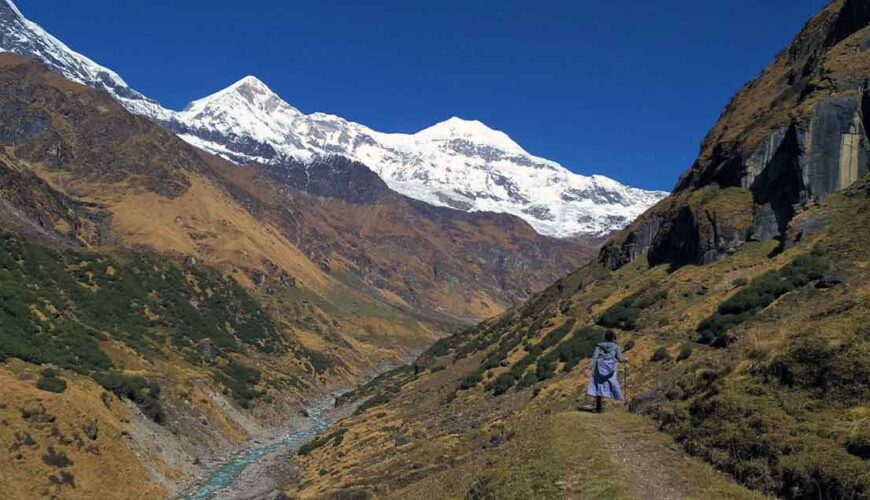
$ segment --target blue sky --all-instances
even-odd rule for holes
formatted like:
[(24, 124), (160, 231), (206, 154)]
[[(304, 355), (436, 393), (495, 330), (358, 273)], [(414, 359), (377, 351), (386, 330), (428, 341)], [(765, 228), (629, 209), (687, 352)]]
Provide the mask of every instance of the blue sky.
[(80, 52), (119, 72), (134, 88), (176, 110), (251, 73), (259, 77), (290, 103), (305, 112), (321, 111), (336, 114), (383, 131), (412, 132), (454, 115), (484, 122), (509, 134), (531, 153), (550, 158), (581, 174), (599, 173), (636, 186), (668, 190), (696, 156), (700, 142), (732, 94), (761, 71), (814, 13), (828, 3), (824, 0), (655, 0), (491, 1), (469, 0), (412, 1), (264, 0), (76, 0), (16, 0), (22, 12)]

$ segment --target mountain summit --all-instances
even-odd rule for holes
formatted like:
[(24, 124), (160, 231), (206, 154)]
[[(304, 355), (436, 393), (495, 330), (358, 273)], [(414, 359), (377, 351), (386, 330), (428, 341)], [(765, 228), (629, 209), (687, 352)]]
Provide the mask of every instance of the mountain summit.
[(319, 157), (339, 155), (361, 162), (377, 173), (394, 191), (425, 202), (465, 211), (488, 211), (512, 214), (523, 218), (542, 234), (558, 237), (600, 237), (622, 228), (667, 194), (628, 187), (606, 177), (577, 175), (555, 162), (529, 154), (506, 134), (477, 121), (453, 117), (413, 134), (380, 132), (334, 115), (322, 113), (305, 114), (286, 102), (256, 77), (248, 76), (216, 93), (193, 102), (180, 112), (170, 110), (129, 87), (118, 74), (75, 52), (24, 16), (10, 0), (0, 0), (0, 50), (34, 57), (64, 77), (106, 91), (129, 110), (161, 123), (190, 143), (238, 164), (281, 165), (293, 160), (307, 162)]
[(309, 161), (316, 157), (339, 155), (359, 161), (373, 170), (395, 191), (431, 204), (467, 211), (487, 211), (513, 214), (526, 220), (540, 233), (556, 237), (601, 236), (625, 226), (666, 194), (628, 187), (606, 177), (577, 175), (555, 162), (529, 154), (505, 133), (491, 128), (479, 121), (453, 117), (412, 134), (380, 132), (337, 116), (323, 113), (305, 114), (281, 99), (254, 77), (247, 77), (225, 89), (190, 104), (183, 112), (176, 114), (171, 126), (186, 141), (237, 163), (281, 164), (292, 158)]

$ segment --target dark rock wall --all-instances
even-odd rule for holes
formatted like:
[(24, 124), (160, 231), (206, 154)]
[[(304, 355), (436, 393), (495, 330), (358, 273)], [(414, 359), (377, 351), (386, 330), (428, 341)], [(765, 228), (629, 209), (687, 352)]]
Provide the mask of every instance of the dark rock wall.
[[(867, 128), (870, 105), (870, 26), (870, 2), (863, 0), (840, 0), (832, 3), (809, 23), (775, 62), (733, 99), (703, 143), (701, 154), (695, 164), (681, 177), (671, 198), (662, 202), (608, 242), (599, 254), (599, 261), (614, 270), (645, 254), (650, 265), (669, 263), (674, 267), (711, 262), (738, 249), (746, 241), (780, 240), (785, 246), (790, 223), (803, 208), (815, 204), (829, 194), (853, 185), (870, 170), (870, 141)], [(723, 203), (700, 193), (712, 189), (722, 193), (735, 189), (744, 190), (749, 196)]]

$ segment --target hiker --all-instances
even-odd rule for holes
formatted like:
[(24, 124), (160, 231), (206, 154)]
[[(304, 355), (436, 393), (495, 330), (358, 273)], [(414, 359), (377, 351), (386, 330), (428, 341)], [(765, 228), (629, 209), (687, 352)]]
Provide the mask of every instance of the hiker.
[(619, 346), (615, 341), (617, 335), (611, 330), (606, 330), (604, 337), (604, 341), (599, 343), (595, 348), (589, 367), (586, 371), (586, 376), (590, 377), (587, 394), (595, 397), (595, 411), (599, 413), (603, 412), (603, 398), (612, 398), (623, 402), (624, 398), (618, 379), (617, 368), (617, 362), (626, 362)]

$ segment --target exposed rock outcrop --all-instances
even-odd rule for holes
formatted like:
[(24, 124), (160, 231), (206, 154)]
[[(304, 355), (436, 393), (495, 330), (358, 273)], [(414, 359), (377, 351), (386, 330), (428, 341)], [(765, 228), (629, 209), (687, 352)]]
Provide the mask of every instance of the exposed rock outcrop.
[[(708, 263), (732, 252), (747, 241), (779, 240), (786, 246), (789, 224), (798, 212), (833, 192), (849, 187), (870, 170), (870, 139), (868, 133), (870, 58), (870, 4), (861, 0), (838, 0), (808, 22), (789, 47), (778, 55), (774, 62), (734, 97), (702, 144), (700, 156), (678, 182), (671, 198), (659, 203), (613, 239), (601, 251), (599, 260), (613, 270), (645, 254), (652, 266), (668, 262), (673, 266)], [(718, 199), (724, 194), (729, 202)]]

